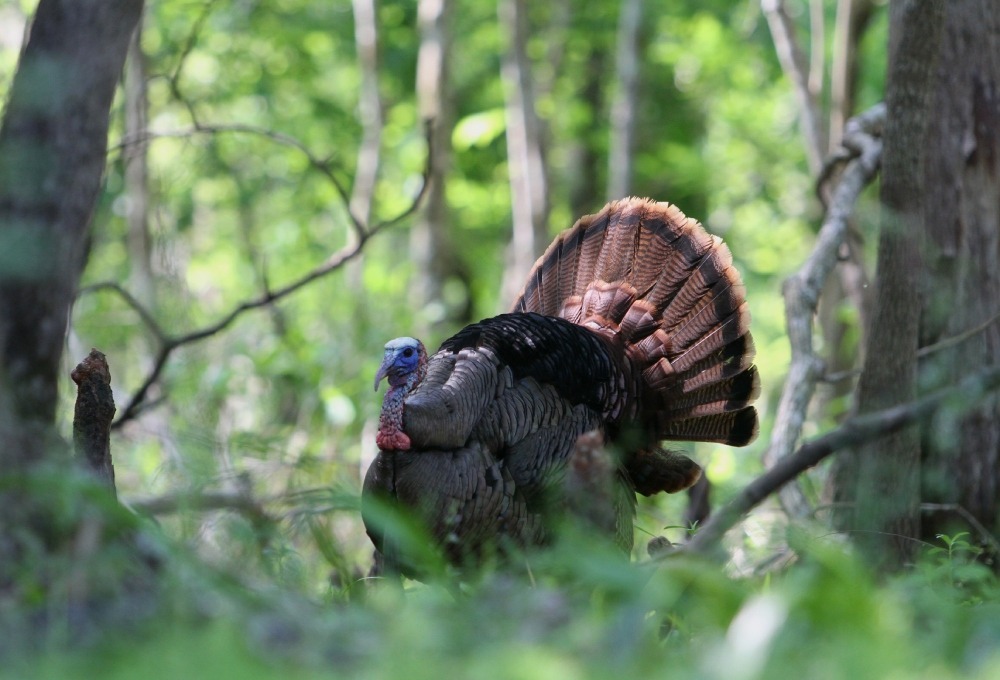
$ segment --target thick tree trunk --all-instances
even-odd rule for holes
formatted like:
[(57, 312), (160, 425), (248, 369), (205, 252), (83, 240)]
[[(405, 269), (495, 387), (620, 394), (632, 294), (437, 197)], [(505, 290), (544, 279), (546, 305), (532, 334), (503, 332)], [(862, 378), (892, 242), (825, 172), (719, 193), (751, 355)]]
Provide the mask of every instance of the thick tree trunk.
[(55, 438), (54, 427), (57, 404), (57, 382), (68, 316), (86, 257), (88, 228), (105, 165), (109, 111), (132, 35), (142, 10), (142, 0), (41, 0), (14, 78), (0, 132), (0, 473), (8, 479), (0, 488), (0, 589), (24, 555), (25, 545), (38, 547), (39, 539), (25, 540), (33, 531), (57, 541), (39, 515), (53, 510), (51, 500), (29, 495), (28, 484), (11, 482), (66, 453), (66, 445)]
[[(926, 156), (923, 201), (926, 213), (929, 279), (924, 288), (922, 342), (929, 345), (978, 327), (1000, 313), (1000, 17), (995, 0), (948, 0), (939, 62), (935, 74), (931, 119), (923, 146)], [(925, 438), (924, 501), (960, 504), (992, 532), (998, 529), (1000, 481), (1000, 402), (995, 394), (984, 398), (964, 411), (943, 415), (929, 427)], [(944, 351), (934, 352), (922, 362), (930, 381), (949, 384), (966, 374), (1000, 362), (1000, 323), (994, 323)], [(943, 517), (931, 516), (923, 534), (931, 541), (936, 533), (970, 530), (968, 524), (945, 526)]]
[[(891, 4), (889, 63), (886, 100), (888, 120), (884, 138), (881, 193), (882, 213), (877, 270), (875, 306), (864, 366), (858, 389), (858, 412), (863, 414), (913, 400), (917, 394), (917, 368), (923, 258), (923, 234), (925, 227), (922, 145), (913, 142), (924, 138), (929, 113), (930, 89), (941, 32), (945, 0), (906, 0)], [(842, 499), (855, 508), (849, 526), (872, 561), (884, 568), (897, 568), (913, 558), (920, 524), (920, 450), (918, 430), (912, 427), (870, 442), (854, 451), (845, 470), (852, 479), (841, 479)]]
[(45, 458), (47, 435), (56, 417), (57, 379), (68, 314), (85, 260), (87, 230), (104, 170), (110, 105), (132, 34), (141, 13), (142, 0), (41, 0), (14, 78), (0, 132), (0, 253), (0, 358), (0, 468), (8, 473)]

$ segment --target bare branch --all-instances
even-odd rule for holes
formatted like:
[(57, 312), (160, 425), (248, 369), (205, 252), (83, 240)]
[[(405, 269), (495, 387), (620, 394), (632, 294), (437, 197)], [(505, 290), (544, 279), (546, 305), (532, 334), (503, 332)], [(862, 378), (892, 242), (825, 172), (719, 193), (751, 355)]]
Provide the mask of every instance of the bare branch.
[[(814, 101), (818, 101), (822, 94), (824, 85), (825, 59), (825, 35), (824, 0), (809, 0), (810, 20), (810, 63), (807, 83), (810, 94)], [(825, 146), (820, 149), (821, 153), (826, 153)]]
[(1000, 312), (980, 324), (956, 335), (945, 338), (931, 345), (920, 347), (917, 351), (917, 358), (923, 358), (936, 352), (944, 350), (959, 344), (972, 337), (984, 331), (1000, 319)]
[(344, 205), (356, 234), (360, 235), (365, 229), (365, 221), (354, 213), (350, 208), (350, 193), (345, 184), (336, 174), (336, 167), (331, 158), (320, 158), (302, 141), (285, 133), (262, 127), (238, 123), (202, 123), (198, 121), (192, 109), (191, 114), (194, 121), (192, 127), (168, 131), (147, 131), (140, 135), (128, 138), (124, 138), (114, 145), (109, 146), (109, 152), (120, 150), (138, 144), (147, 144), (155, 139), (186, 138), (199, 135), (236, 134), (245, 134), (268, 139), (280, 145), (296, 150), (305, 156), (311, 167), (323, 174), (334, 187)]
[(137, 313), (144, 324), (161, 344), (166, 342), (167, 337), (156, 320), (140, 301), (121, 285), (115, 282), (105, 281), (83, 287), (78, 291), (78, 296), (109, 290), (116, 293)]
[[(198, 490), (177, 492), (156, 496), (125, 499), (122, 503), (136, 512), (154, 515), (169, 515), (184, 511), (204, 511), (233, 510), (254, 519), (285, 519), (306, 514), (322, 514), (339, 510), (357, 511), (358, 504), (356, 495), (335, 493), (329, 486), (294, 490), (281, 494), (256, 497), (246, 489), (232, 491), (212, 490)], [(283, 513), (267, 510), (271, 506), (292, 506), (292, 510)]]
[[(765, 466), (775, 466), (793, 451), (800, 435), (808, 406), (817, 384), (824, 372), (824, 363), (816, 353), (813, 343), (813, 322), (824, 283), (837, 261), (837, 253), (848, 229), (848, 219), (861, 192), (874, 176), (878, 166), (882, 148), (880, 139), (869, 133), (878, 117), (869, 111), (866, 118), (850, 120), (844, 146), (853, 156), (848, 162), (832, 195), (831, 204), (818, 236), (814, 250), (801, 269), (786, 280), (783, 288), (786, 310), (786, 320), (792, 356), (788, 374), (777, 410), (770, 443), (764, 457)], [(793, 515), (806, 514), (805, 500), (796, 488), (782, 496), (782, 502)], [(884, 107), (880, 105), (873, 110), (884, 116)]]
[[(167, 363), (174, 351), (182, 347), (208, 338), (224, 330), (246, 312), (270, 305), (290, 295), (314, 281), (323, 277), (338, 269), (348, 261), (360, 254), (367, 241), (383, 230), (393, 226), (415, 213), (426, 195), (433, 166), (432, 154), (427, 154), (419, 191), (406, 208), (396, 215), (370, 226), (358, 221), (352, 216), (358, 239), (334, 253), (327, 259), (299, 278), (281, 287), (271, 290), (266, 290), (256, 298), (242, 302), (214, 323), (183, 335), (171, 336), (166, 334), (148, 311), (132, 296), (118, 284), (109, 282), (101, 283), (82, 289), (81, 293), (108, 289), (118, 292), (129, 305), (139, 313), (143, 321), (156, 337), (160, 344), (152, 368), (112, 425), (116, 429), (135, 417), (147, 406), (146, 398), (150, 389), (158, 382)], [(290, 140), (290, 145), (303, 151), (311, 160), (316, 158), (301, 143), (280, 133), (275, 133), (275, 139)], [(429, 148), (431, 143), (432, 125), (428, 121), (424, 128)], [(342, 195), (346, 206), (349, 198), (345, 191)]]
[(838, 144), (843, 132), (845, 123), (853, 112), (858, 70), (858, 45), (874, 14), (875, 6), (873, 0), (837, 0), (837, 6), (831, 58), (829, 136), (831, 145)]
[(970, 404), (974, 404), (985, 394), (1000, 388), (1000, 367), (994, 366), (970, 376), (954, 387), (940, 390), (918, 400), (860, 416), (853, 417), (829, 432), (803, 445), (794, 454), (784, 458), (744, 488), (738, 496), (716, 513), (701, 527), (692, 540), (672, 553), (706, 554), (712, 551), (727, 531), (731, 528), (748, 512), (787, 483), (834, 452), (869, 441), (904, 428), (918, 421), (927, 419), (942, 406), (954, 404), (963, 408)]
[(792, 81), (799, 106), (799, 118), (806, 144), (807, 157), (811, 174), (816, 175), (819, 171), (826, 147), (823, 137), (820, 108), (817, 94), (810, 89), (810, 65), (795, 37), (794, 25), (786, 10), (783, 0), (761, 0), (761, 7), (765, 14), (782, 68), (788, 78)]

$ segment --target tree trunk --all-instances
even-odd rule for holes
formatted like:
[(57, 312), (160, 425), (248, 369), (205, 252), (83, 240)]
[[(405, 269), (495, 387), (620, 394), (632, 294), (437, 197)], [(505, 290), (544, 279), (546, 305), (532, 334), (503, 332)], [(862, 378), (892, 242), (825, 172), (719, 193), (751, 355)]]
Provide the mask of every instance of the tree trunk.
[(505, 35), (507, 44), (503, 55), (501, 73), (504, 89), (507, 130), (508, 170), (510, 179), (513, 234), (502, 287), (503, 304), (507, 304), (515, 298), (536, 259), (548, 243), (547, 224), (548, 210), (546, 177), (539, 120), (536, 111), (530, 64), (527, 54), (528, 25), (527, 20), (527, 2), (523, 0), (499, 0), (498, 12), (502, 31)]
[(838, 0), (831, 69), (829, 132), (830, 151), (834, 150), (842, 138), (844, 125), (854, 113), (858, 71), (858, 44), (874, 13), (874, 0)]
[(7, 473), (44, 459), (56, 411), (58, 373), (69, 311), (86, 257), (87, 230), (105, 166), (109, 111), (131, 36), (141, 14), (142, 0), (41, 0), (10, 91), (6, 114), (0, 128), (0, 247), (0, 373), (0, 465)]
[[(922, 201), (926, 214), (929, 277), (924, 287), (922, 342), (929, 345), (980, 326), (1000, 313), (1000, 14), (994, 0), (948, 0), (939, 63), (935, 72), (932, 111), (925, 141), (925, 177)], [(998, 529), (1000, 470), (1000, 404), (995, 392), (963, 411), (944, 414), (928, 427), (925, 442), (924, 501), (961, 505), (991, 532)], [(952, 383), (968, 373), (1000, 362), (1000, 324), (994, 323), (945, 350), (932, 353), (924, 362), (923, 370), (934, 383)], [(935, 534), (971, 530), (967, 524), (946, 524), (955, 517), (930, 516), (923, 536), (933, 542)]]
[[(148, 143), (142, 141), (125, 146), (122, 155), (124, 166), (124, 186), (127, 199), (126, 216), (128, 231), (127, 241), (130, 269), (130, 284), (133, 295), (147, 307), (155, 308), (155, 279), (152, 267), (152, 247), (149, 223)], [(125, 105), (125, 139), (141, 140), (147, 131), (148, 107), (146, 76), (146, 59), (141, 46), (141, 24), (137, 28), (130, 43), (123, 84)]]
[[(6, 113), (0, 127), (0, 408), (0, 469), (8, 479), (30, 474), (45, 462), (59, 463), (67, 448), (55, 435), (58, 375), (68, 316), (86, 258), (88, 229), (105, 165), (109, 111), (132, 35), (142, 11), (142, 0), (41, 0), (10, 90)], [(38, 547), (39, 538), (25, 540), (31, 533), (47, 531), (39, 513), (52, 509), (51, 500), (31, 496), (25, 483), (3, 484), (0, 494), (0, 590), (22, 557), (26, 545)]]
[(450, 277), (467, 278), (463, 273), (451, 239), (450, 217), (446, 199), (446, 178), (452, 163), (451, 139), (454, 122), (454, 114), (449, 84), (449, 69), (451, 40), (450, 27), (451, 0), (421, 0), (417, 8), (421, 42), (418, 55), (416, 93), (420, 116), (433, 127), (430, 141), (431, 171), (430, 184), (424, 208), (411, 233), (411, 253), (415, 266), (416, 280), (411, 292), (414, 306), (430, 313), (424, 314), (432, 324), (456, 321), (467, 322), (472, 306), (467, 304), (460, 310), (447, 309), (443, 294), (445, 283)]
[[(925, 228), (922, 145), (913, 142), (924, 138), (929, 113), (930, 86), (941, 33), (944, 0), (905, 0), (891, 4), (889, 64), (886, 95), (887, 123), (884, 139), (881, 193), (882, 212), (877, 269), (875, 306), (862, 375), (858, 386), (858, 411), (863, 414), (912, 400), (917, 396), (917, 363), (921, 298), (922, 241)], [(856, 538), (875, 565), (890, 569), (900, 567), (914, 557), (920, 522), (919, 509), (920, 450), (918, 430), (912, 427), (870, 442), (852, 453), (847, 471), (851, 479), (841, 479), (842, 498), (855, 508), (849, 527), (858, 531)]]
[(614, 200), (628, 196), (632, 190), (632, 170), (640, 75), (639, 42), (643, 5), (641, 0), (624, 0), (621, 4), (617, 36), (616, 57), (616, 89), (611, 109), (611, 134), (609, 153), (607, 200)]
[[(600, 183), (601, 155), (589, 130), (591, 126), (586, 126), (577, 133), (570, 144), (568, 152), (569, 160), (567, 164), (570, 214), (574, 216), (580, 216), (594, 212), (600, 208), (595, 202), (595, 197), (600, 195)], [(592, 120), (599, 120), (605, 108), (604, 85), (606, 74), (607, 51), (601, 46), (590, 43), (587, 47), (586, 67), (583, 71), (580, 99), (587, 109)]]
[(356, 51), (361, 77), (358, 112), (362, 128), (362, 134), (349, 205), (352, 214), (363, 224), (369, 223), (373, 197), (379, 169), (381, 136), (383, 127), (382, 108), (378, 82), (376, 12), (373, 0), (353, 0)]

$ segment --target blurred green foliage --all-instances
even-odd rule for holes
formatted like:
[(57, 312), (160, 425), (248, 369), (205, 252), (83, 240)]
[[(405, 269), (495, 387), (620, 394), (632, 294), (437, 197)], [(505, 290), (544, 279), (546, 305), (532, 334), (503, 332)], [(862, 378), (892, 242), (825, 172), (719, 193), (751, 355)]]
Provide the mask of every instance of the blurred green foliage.
[[(11, 677), (431, 677), (810, 677), (994, 677), (1000, 672), (998, 590), (991, 574), (977, 563), (969, 536), (944, 537), (914, 572), (887, 582), (873, 580), (844, 544), (818, 526), (787, 528), (777, 513), (764, 507), (731, 536), (729, 566), (678, 559), (630, 569), (579, 536), (538, 557), (537, 583), (507, 574), (487, 575), (458, 592), (440, 585), (372, 588), (363, 578), (371, 552), (356, 509), (360, 477), (374, 450), (373, 430), (381, 400), (370, 388), (384, 342), (440, 318), (431, 301), (412, 301), (408, 222), (369, 241), (363, 256), (273, 306), (244, 314), (225, 330), (172, 354), (142, 416), (117, 430), (112, 444), (120, 496), (128, 502), (164, 494), (178, 502), (146, 529), (165, 543), (169, 597), (159, 614), (125, 639), (100, 641), (75, 652), (52, 651), (0, 669)], [(345, 0), (149, 0), (142, 36), (149, 110), (149, 249), (147, 273), (130, 250), (127, 210), (136, 197), (125, 178), (124, 98), (116, 102), (106, 181), (97, 211), (85, 285), (112, 280), (135, 292), (165, 333), (176, 337), (212, 324), (243, 302), (294, 281), (350, 241), (353, 232), (337, 189), (301, 149), (329, 162), (335, 179), (350, 188), (362, 131), (352, 5)], [(762, 382), (762, 437), (746, 450), (693, 446), (723, 501), (757, 472), (788, 358), (780, 284), (807, 256), (820, 215), (805, 161), (794, 102), (757, 3), (646, 1), (633, 193), (673, 202), (727, 240), (747, 286)], [(457, 1), (451, 15), (454, 163), (446, 181), (454, 242), (471, 279), (447, 289), (482, 318), (506, 308), (498, 293), (511, 218), (499, 54), (502, 42), (494, 2)], [(569, 3), (568, 22), (559, 21), (558, 3), (530, 3), (533, 35), (527, 47), (543, 89), (536, 105), (549, 133), (551, 234), (572, 224), (581, 148), (594, 155), (593, 187), (605, 185), (618, 2)], [(413, 0), (377, 2), (383, 129), (374, 220), (405, 210), (418, 191), (427, 148), (413, 93), (419, 39)], [(73, 365), (92, 345), (107, 353), (120, 411), (152, 368), (159, 340), (120, 296), (108, 290), (83, 293), (75, 306), (67, 362)], [(637, 530), (638, 552), (652, 535), (681, 539), (682, 498), (641, 499)], [(880, 16), (861, 45), (860, 109), (881, 98), (886, 31)], [(201, 509), (193, 500), (203, 489), (243, 493), (260, 500), (263, 513)], [(0, 42), (0, 99), (11, 79), (18, 45)], [(36, 3), (26, 0), (0, 10), (0, 25), (14, 27)], [(805, 2), (788, 2), (804, 35), (808, 30)], [(775, 555), (799, 554), (796, 563), (768, 569)], [(564, 50), (557, 72), (547, 58), (554, 43)], [(589, 196), (588, 211), (600, 210), (604, 197)], [(423, 340), (434, 347), (454, 326)], [(596, 80), (598, 106), (583, 93)], [(872, 210), (861, 206), (861, 229), (866, 230)], [(67, 377), (63, 392), (67, 406), (75, 394)], [(835, 2), (822, 3), (831, 27)]]
[(959, 558), (970, 570), (960, 581), (952, 578), (955, 565), (938, 555), (907, 575), (877, 583), (859, 560), (834, 539), (799, 536), (797, 547), (805, 557), (789, 568), (753, 578), (735, 579), (711, 562), (671, 557), (655, 566), (623, 567), (618, 557), (593, 553), (573, 540), (532, 558), (537, 569), (559, 566), (531, 584), (515, 574), (495, 573), (458, 591), (437, 585), (362, 587), (353, 600), (316, 602), (284, 588), (259, 587), (248, 593), (230, 578), (178, 554), (169, 590), (177, 597), (131, 635), (103, 640), (69, 652), (54, 644), (49, 654), (7, 660), (0, 677), (37, 678), (91, 677), (160, 679), (186, 677), (243, 678), (551, 678), (664, 677), (727, 678), (992, 678), (1000, 669), (1000, 608), (996, 581), (986, 569)]

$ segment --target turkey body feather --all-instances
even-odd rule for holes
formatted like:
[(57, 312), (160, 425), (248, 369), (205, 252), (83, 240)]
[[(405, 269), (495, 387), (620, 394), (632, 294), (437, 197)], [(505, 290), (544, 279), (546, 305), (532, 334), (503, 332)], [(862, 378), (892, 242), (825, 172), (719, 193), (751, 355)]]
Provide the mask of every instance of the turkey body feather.
[(641, 198), (609, 203), (600, 213), (582, 218), (554, 241), (536, 264), (511, 312), (470, 325), (445, 341), (434, 355), (427, 357), (420, 342), (407, 338), (389, 342), (379, 375), (391, 379), (380, 423), (379, 452), (365, 479), (362, 508), (368, 532), (386, 564), (407, 571), (406, 561), (364, 507), (374, 502), (390, 503), (415, 513), (451, 563), (477, 562), (487, 551), (540, 544), (548, 538), (560, 509), (580, 502), (571, 478), (581, 470), (600, 469), (591, 463), (594, 439), (617, 451), (617, 463), (610, 475), (613, 520), (605, 523), (623, 549), (631, 548), (635, 494), (682, 491), (697, 480), (701, 469), (687, 457), (659, 447), (662, 440), (708, 441), (740, 446), (754, 439), (758, 419), (752, 404), (759, 391), (744, 289), (726, 246), (674, 206)]

